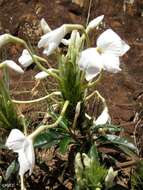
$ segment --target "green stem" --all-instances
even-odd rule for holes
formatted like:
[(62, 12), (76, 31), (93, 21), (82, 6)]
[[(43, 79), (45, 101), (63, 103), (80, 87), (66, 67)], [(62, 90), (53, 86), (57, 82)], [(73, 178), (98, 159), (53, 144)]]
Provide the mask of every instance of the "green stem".
[(50, 69), (51, 67), (51, 66), (48, 61), (44, 58), (36, 55), (34, 55), (35, 59), (36, 59), (47, 64)]
[(52, 123), (54, 124), (47, 125), (43, 125), (36, 129), (33, 133), (28, 136), (28, 138), (34, 140), (37, 135), (38, 135), (43, 131), (50, 128), (54, 128), (59, 124), (63, 117), (69, 104), (69, 101), (68, 100), (66, 101), (65, 102), (60, 115), (56, 121), (57, 122)]
[(26, 104), (39, 102), (51, 97), (54, 95), (61, 95), (61, 92), (57, 91), (58, 92), (54, 92), (45, 96), (41, 98), (36, 99), (27, 101), (13, 100), (12, 101), (13, 103), (20, 104)]

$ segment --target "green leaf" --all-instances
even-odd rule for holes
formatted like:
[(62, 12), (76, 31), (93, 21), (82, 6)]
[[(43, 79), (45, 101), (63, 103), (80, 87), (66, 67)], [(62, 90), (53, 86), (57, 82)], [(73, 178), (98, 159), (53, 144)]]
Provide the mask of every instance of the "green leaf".
[(8, 89), (7, 89), (5, 84), (1, 79), (0, 81), (0, 127), (3, 128), (8, 129), (19, 128), (21, 129), (22, 127), (21, 122), (16, 111), (16, 108), (11, 99), (9, 93)]
[(59, 140), (58, 135), (56, 132), (57, 131), (49, 130), (45, 132), (38, 135), (35, 140), (34, 145), (34, 147), (38, 148), (41, 147), (45, 147), (49, 148), (54, 145), (58, 144)]
[(127, 153), (127, 149), (129, 149), (129, 150), (134, 152), (135, 154), (137, 151), (137, 147), (136, 149), (135, 145), (130, 142), (125, 138), (114, 135), (103, 135), (105, 136), (100, 136), (98, 139), (99, 141), (104, 143), (109, 142), (114, 143), (112, 144), (116, 145), (123, 150), (123, 146), (125, 150), (125, 153)]
[(17, 160), (14, 160), (7, 169), (6, 171), (5, 178), (6, 181), (9, 180), (10, 177), (18, 171), (18, 165), (16, 161)]
[(95, 160), (99, 160), (99, 157), (96, 145), (93, 145), (90, 150), (89, 153), (90, 158), (94, 159)]
[(112, 133), (113, 132), (121, 132), (119, 131), (124, 130), (122, 129), (118, 126), (110, 124), (106, 124), (104, 125), (94, 125), (91, 127), (93, 131), (94, 132), (98, 131), (99, 128), (103, 128), (108, 132)]
[(69, 143), (73, 142), (73, 140), (69, 137), (65, 137), (60, 141), (59, 145), (59, 149), (62, 154), (63, 154), (67, 151)]

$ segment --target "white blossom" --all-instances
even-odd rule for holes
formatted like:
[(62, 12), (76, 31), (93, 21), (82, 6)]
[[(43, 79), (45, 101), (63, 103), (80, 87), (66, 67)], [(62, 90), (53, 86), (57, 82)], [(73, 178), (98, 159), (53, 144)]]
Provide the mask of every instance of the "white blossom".
[[(85, 71), (85, 77), (87, 81), (88, 81), (97, 76), (101, 71), (103, 67), (101, 58), (100, 54), (96, 51), (96, 48), (89, 48), (81, 52), (79, 62), (79, 66), (81, 70)], [(98, 63), (97, 65), (97, 61), (98, 59)]]
[(20, 167), (19, 171), (19, 175), (23, 176), (29, 169), (30, 174), (32, 173), (35, 162), (35, 158), (33, 144), (32, 140), (25, 136), (24, 135), (21, 131), (17, 129), (13, 129), (10, 133), (7, 139), (6, 144), (7, 147), (17, 153), (18, 153), (18, 160)]
[(30, 54), (27, 49), (24, 49), (21, 56), (20, 56), (18, 60), (21, 65), (25, 68), (31, 65), (33, 62), (32, 58)]
[(53, 52), (59, 45), (62, 40), (66, 34), (66, 32), (65, 25), (62, 25), (62, 26), (56, 29), (49, 32), (41, 37), (40, 41), (38, 43), (38, 48), (42, 48), (43, 46), (44, 50), (43, 53), (47, 55), (48, 56), (53, 53)]
[(100, 35), (97, 40), (97, 47), (95, 48), (89, 48), (81, 52), (81, 54), (79, 60), (79, 65), (81, 69), (85, 71), (86, 75), (86, 80), (90, 80), (97, 76), (101, 70), (102, 69), (112, 73), (116, 73), (120, 71), (121, 71), (119, 57), (123, 55), (128, 51), (130, 47), (112, 30), (110, 29), (108, 29)]
[(21, 67), (14, 62), (15, 61), (10, 60), (6, 60), (0, 64), (3, 66), (5, 66), (12, 69), (13, 70), (19, 73), (19, 74), (23, 74), (24, 72)]
[(102, 16), (99, 16), (89, 22), (89, 23), (86, 30), (89, 31), (99, 26), (99, 23), (100, 25), (104, 17), (104, 15), (100, 15)]
[(110, 123), (111, 122), (111, 118), (108, 112), (108, 108), (106, 106), (104, 109), (97, 119), (94, 121), (92, 122), (96, 125), (103, 125), (107, 123)]

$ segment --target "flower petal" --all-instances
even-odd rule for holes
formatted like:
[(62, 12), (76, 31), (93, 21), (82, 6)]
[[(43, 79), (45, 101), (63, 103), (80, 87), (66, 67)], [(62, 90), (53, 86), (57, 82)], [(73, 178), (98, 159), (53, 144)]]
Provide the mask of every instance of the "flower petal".
[(24, 175), (29, 169), (31, 175), (35, 162), (35, 157), (34, 153), (33, 144), (31, 140), (27, 138), (26, 139), (24, 142), (23, 147), (18, 153), (18, 159), (20, 166), (19, 174), (22, 175)]
[(103, 111), (96, 120), (97, 121), (93, 121), (94, 124), (97, 125), (103, 125), (107, 123), (110, 123), (111, 122), (111, 118), (108, 112), (108, 108), (106, 106)]
[(111, 53), (117, 56), (122, 56), (125, 52), (129, 50), (130, 47), (123, 41), (121, 39), (118, 34), (116, 34), (113, 30), (109, 29), (108, 29), (100, 35), (97, 40), (97, 46), (101, 52), (102, 53)]
[(43, 54), (47, 55), (47, 56), (51, 55), (56, 48), (57, 48), (57, 44), (53, 43), (50, 43), (48, 47), (44, 49)]
[(100, 57), (102, 57), (103, 65), (104, 70), (105, 70), (112, 73), (116, 73), (122, 70), (121, 69), (119, 66), (120, 66), (120, 62), (119, 57), (113, 54), (109, 53), (105, 53)]
[(42, 48), (40, 47), (46, 48), (46, 51), (43, 52), (48, 55), (52, 54), (54, 50), (58, 47), (61, 41), (64, 37), (66, 34), (65, 26), (63, 24), (62, 26), (54, 30), (49, 32), (41, 37), (40, 41), (38, 43), (38, 48)]
[(17, 129), (13, 129), (10, 133), (8, 137), (6, 142), (6, 146), (10, 149), (11, 149), (15, 152), (18, 152), (22, 147), (25, 140), (25, 136), (24, 135), (21, 131)]
[(23, 74), (24, 72), (21, 67), (14, 62), (15, 61), (10, 60), (6, 60), (3, 62), (1, 63), (3, 64), (15, 71), (19, 73), (19, 74)]
[(92, 79), (99, 74), (102, 69), (103, 68), (101, 55), (97, 52), (96, 48), (89, 48), (81, 52), (79, 60), (79, 65), (80, 69), (85, 71), (85, 76), (87, 81), (91, 80)]

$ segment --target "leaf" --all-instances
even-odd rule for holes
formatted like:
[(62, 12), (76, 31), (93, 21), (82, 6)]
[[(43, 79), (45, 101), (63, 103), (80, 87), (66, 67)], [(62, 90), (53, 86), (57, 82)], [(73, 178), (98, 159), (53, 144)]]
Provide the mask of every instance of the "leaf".
[(99, 157), (96, 145), (93, 145), (90, 150), (89, 153), (90, 158), (93, 158), (95, 160), (99, 160)]
[(104, 143), (109, 142), (114, 143), (112, 144), (116, 145), (123, 150), (123, 146), (125, 150), (125, 154), (127, 151), (127, 149), (128, 149), (134, 152), (135, 153), (137, 152), (137, 148), (125, 138), (114, 135), (103, 135), (105, 136), (101, 136), (97, 139)]
[(22, 127), (20, 119), (19, 120), (18, 115), (16, 111), (16, 108), (11, 99), (9, 93), (8, 89), (7, 89), (5, 84), (1, 79), (0, 82), (0, 127), (3, 128), (7, 129), (20, 128)]
[(112, 142), (116, 144), (118, 144), (126, 147), (132, 150), (136, 151), (137, 149), (134, 144), (133, 146), (133, 143), (131, 143), (125, 138), (114, 135), (106, 135), (107, 139)]
[(38, 148), (41, 147), (45, 146), (49, 148), (54, 145), (55, 145), (59, 142), (58, 135), (56, 132), (56, 131), (49, 130), (45, 132), (38, 135), (35, 140), (34, 145), (34, 147)]
[(69, 137), (65, 137), (60, 141), (59, 145), (59, 149), (62, 154), (63, 154), (67, 151), (69, 143), (73, 142), (73, 140)]
[(10, 177), (18, 171), (18, 165), (16, 161), (17, 160), (14, 160), (7, 169), (6, 171), (5, 178), (6, 181), (9, 180)]
[(104, 125), (94, 125), (91, 127), (94, 132), (98, 131), (99, 128), (104, 128), (104, 129), (108, 131), (106, 132), (112, 132), (110, 133), (115, 132), (121, 132), (119, 131), (124, 130), (122, 129), (118, 126), (110, 124), (106, 124)]

